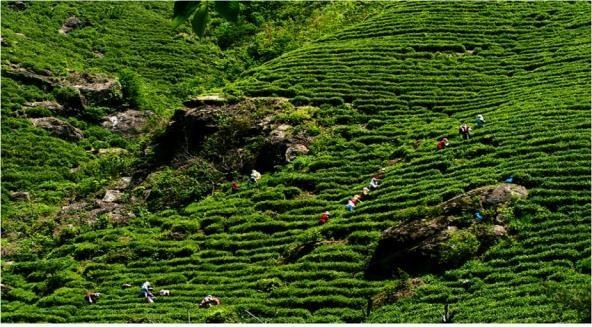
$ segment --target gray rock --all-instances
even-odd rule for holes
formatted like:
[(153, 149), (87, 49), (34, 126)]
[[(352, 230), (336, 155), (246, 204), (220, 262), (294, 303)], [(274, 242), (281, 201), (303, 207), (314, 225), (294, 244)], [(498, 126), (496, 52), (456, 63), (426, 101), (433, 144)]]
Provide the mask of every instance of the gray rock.
[(287, 162), (290, 162), (300, 155), (305, 155), (309, 153), (309, 148), (302, 144), (289, 144), (287, 149), (285, 153), (285, 157)]
[(120, 202), (123, 197), (123, 193), (118, 190), (107, 190), (102, 200), (102, 201), (107, 202)]
[(52, 134), (60, 138), (71, 141), (77, 141), (83, 138), (84, 136), (83, 132), (68, 123), (56, 118), (52, 117), (44, 117), (42, 118), (34, 118), (30, 119), (34, 126), (48, 130)]
[(15, 201), (30, 201), (30, 195), (28, 192), (24, 192), (21, 191), (17, 192), (10, 192), (10, 198)]
[(55, 101), (40, 101), (38, 102), (27, 102), (23, 104), (23, 109), (32, 108), (37, 108), (39, 107), (48, 109), (53, 112), (57, 114), (61, 114), (64, 110), (64, 106)]
[(26, 2), (22, 0), (16, 0), (18, 1), (13, 1), (9, 3), (9, 7), (14, 10), (17, 11), (22, 11), (26, 9), (28, 5), (27, 2)]
[(92, 75), (84, 72), (82, 73), (73, 73), (67, 76), (61, 83), (62, 85), (74, 88), (81, 94), (83, 107), (94, 105), (101, 106), (116, 106), (122, 104), (122, 89), (117, 79), (102, 75)]
[(225, 98), (220, 95), (214, 94), (216, 95), (199, 96), (193, 99), (188, 100), (184, 102), (184, 105), (190, 108), (194, 108), (199, 106), (210, 105), (216, 105), (220, 106), (225, 104), (229, 101)]
[(497, 206), (518, 198), (524, 198), (528, 196), (528, 192), (526, 188), (520, 185), (514, 184), (500, 184), (498, 185), (486, 186), (475, 189), (455, 197), (441, 204), (440, 206), (443, 210), (444, 214), (453, 214), (469, 210), (484, 209)]
[(66, 20), (58, 32), (65, 35), (75, 28), (83, 27), (84, 26), (88, 24), (75, 16), (71, 16), (66, 19)]
[(113, 155), (123, 155), (128, 154), (128, 151), (125, 149), (117, 147), (112, 147), (110, 148), (102, 148), (95, 152), (100, 156)]
[(65, 78), (60, 78), (53, 76), (51, 72), (43, 70), (42, 74), (31, 71), (16, 64), (2, 65), (2, 72), (7, 76), (27, 84), (32, 84), (48, 91), (54, 88), (67, 87), (77, 90), (77, 98), (69, 99), (69, 103), (62, 103), (62, 105), (67, 105), (69, 112), (73, 114), (88, 106), (99, 106), (116, 107), (122, 104), (123, 101), (120, 83), (114, 78), (103, 75), (93, 75), (86, 73), (72, 73)]
[(269, 143), (274, 144), (285, 142), (291, 135), (290, 130), (292, 129), (292, 125), (282, 124), (275, 128), (269, 133), (268, 140)]
[(127, 110), (127, 111), (118, 113), (110, 116), (105, 117), (105, 118), (101, 125), (106, 128), (112, 131), (116, 132), (121, 133), (127, 136), (131, 136), (139, 134), (147, 121), (147, 120), (151, 112), (147, 112), (135, 110)]
[(493, 228), (493, 233), (497, 236), (505, 236), (507, 235), (507, 231), (505, 227), (500, 225), (494, 225)]
[(114, 189), (118, 190), (122, 190), (128, 188), (131, 182), (132, 177), (121, 177), (113, 187)]

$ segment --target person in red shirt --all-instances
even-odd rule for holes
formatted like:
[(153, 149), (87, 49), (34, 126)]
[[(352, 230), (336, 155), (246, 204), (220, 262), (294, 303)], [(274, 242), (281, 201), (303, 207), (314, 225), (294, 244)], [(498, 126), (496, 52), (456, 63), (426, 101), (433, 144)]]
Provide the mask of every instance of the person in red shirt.
[(324, 211), (326, 212), (323, 212), (320, 219), (319, 220), (319, 224), (325, 224), (328, 220), (330, 215), (329, 211)]
[(231, 190), (233, 194), (234, 193), (238, 191), (240, 187), (239, 188), (239, 184), (235, 181), (233, 181), (231, 186)]
[(443, 138), (438, 142), (437, 147), (438, 150), (443, 150), (447, 145), (448, 147), (449, 143), (447, 138)]

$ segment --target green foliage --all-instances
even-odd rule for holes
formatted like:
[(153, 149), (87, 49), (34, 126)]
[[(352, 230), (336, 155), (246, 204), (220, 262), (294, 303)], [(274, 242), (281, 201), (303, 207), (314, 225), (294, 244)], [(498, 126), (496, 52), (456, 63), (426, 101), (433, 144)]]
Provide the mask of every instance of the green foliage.
[[(208, 6), (209, 2), (205, 0), (199, 1), (175, 1), (173, 9), (173, 19), (172, 24), (173, 28), (176, 28), (187, 20), (192, 16), (191, 21), (192, 31), (201, 38), (204, 36), (206, 27), (209, 20), (209, 11)], [(228, 21), (237, 22), (240, 8), (238, 1), (230, 0), (225, 1), (218, 1), (214, 2), (214, 8), (218, 14)]]
[(182, 170), (174, 170), (168, 167), (151, 175), (148, 179), (147, 184), (151, 189), (150, 196), (148, 200), (150, 210), (159, 210), (185, 204), (191, 201), (195, 201), (213, 191), (213, 183), (217, 182), (221, 177), (221, 173), (211, 167), (211, 164), (202, 160), (194, 160)]
[(448, 264), (455, 265), (464, 262), (476, 254), (478, 249), (479, 249), (480, 243), (476, 236), (468, 230), (459, 230), (451, 233), (450, 237), (441, 247), (440, 256), (439, 261), (444, 264)]
[(195, 12), (192, 19), (191, 24), (194, 33), (196, 33), (200, 38), (204, 36), (206, 27), (209, 19), (208, 2), (206, 1), (201, 1), (201, 4)]
[(145, 108), (146, 106), (145, 86), (143, 81), (140, 75), (133, 71), (129, 69), (124, 69), (119, 72), (119, 82), (122, 86), (122, 90), (123, 100), (133, 107), (138, 108)]
[(73, 88), (69, 87), (60, 87), (53, 90), (53, 95), (58, 102), (67, 108), (74, 109), (80, 109), (82, 106), (80, 95), (79, 91)]
[(240, 322), (238, 315), (232, 308), (228, 307), (215, 307), (208, 310), (208, 313), (205, 319), (205, 323), (236, 323)]

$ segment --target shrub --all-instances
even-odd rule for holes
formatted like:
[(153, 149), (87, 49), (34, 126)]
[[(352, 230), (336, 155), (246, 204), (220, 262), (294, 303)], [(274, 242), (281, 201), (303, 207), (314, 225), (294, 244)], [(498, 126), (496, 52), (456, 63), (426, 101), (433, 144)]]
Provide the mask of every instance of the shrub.
[(460, 230), (452, 233), (451, 237), (443, 244), (441, 245), (440, 262), (447, 265), (457, 265), (462, 263), (477, 253), (480, 245), (479, 241), (475, 235), (468, 231), (464, 230)]
[(273, 290), (284, 286), (284, 283), (278, 278), (273, 278), (269, 279), (264, 279), (260, 280), (256, 283), (256, 287), (258, 291), (265, 292), (270, 292)]
[(129, 106), (139, 108), (143, 108), (146, 102), (145, 98), (144, 83), (141, 77), (135, 72), (128, 69), (124, 69), (119, 72), (119, 81), (122, 87), (122, 92), (123, 100), (128, 103)]
[(238, 314), (232, 309), (227, 307), (217, 307), (216, 309), (212, 310), (212, 312), (207, 315), (205, 319), (205, 323), (236, 323), (240, 322)]
[(311, 100), (310, 98), (303, 96), (295, 96), (291, 101), (294, 105), (299, 106), (306, 105), (310, 104)]
[(83, 108), (81, 97), (79, 91), (73, 88), (69, 87), (61, 87), (53, 90), (53, 94), (56, 100), (66, 108), (69, 109), (79, 109)]

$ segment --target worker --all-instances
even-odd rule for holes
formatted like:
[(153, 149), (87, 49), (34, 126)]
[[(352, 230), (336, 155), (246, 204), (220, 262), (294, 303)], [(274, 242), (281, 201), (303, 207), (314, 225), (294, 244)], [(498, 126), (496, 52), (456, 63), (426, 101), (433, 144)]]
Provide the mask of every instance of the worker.
[(379, 172), (375, 175), (374, 174), (374, 178), (378, 179), (379, 180), (383, 179), (385, 175), (385, 168), (381, 168)]
[(449, 145), (448, 139), (447, 138), (443, 138), (438, 142), (437, 147), (438, 150), (442, 150)]
[(463, 139), (468, 140), (470, 139), (470, 132), (471, 128), (465, 123), (464, 122), (460, 125), (459, 129), (459, 133)]
[(444, 323), (452, 323), (455, 313), (449, 311), (449, 305), (450, 304), (446, 303), (444, 308), (444, 312), (441, 317), (441, 322)]
[(485, 122), (484, 118), (482, 114), (478, 114), (477, 116), (476, 123), (476, 127), (480, 128), (483, 127), (483, 126)]
[(203, 308), (208, 308), (214, 305), (220, 305), (221, 301), (217, 298), (212, 296), (213, 295), (208, 295), (200, 302), (199, 306)]
[(378, 179), (376, 177), (372, 177), (371, 182), (370, 180), (369, 186), (371, 189), (375, 189), (378, 188), (379, 184), (378, 186)]
[(251, 173), (249, 181), (252, 183), (257, 183), (260, 178), (261, 178), (261, 174), (257, 171), (254, 168)]
[(474, 215), (476, 220), (479, 222), (481, 222), (482, 221), (484, 217), (483, 216), (479, 210), (477, 210)]
[(509, 176), (505, 181), (507, 183), (513, 183), (513, 176)]
[(346, 205), (346, 209), (351, 212), (355, 207), (355, 203), (350, 199)]
[(325, 224), (328, 220), (330, 215), (329, 211), (324, 211), (321, 216), (319, 220), (319, 224), (321, 225)]
[(364, 187), (362, 190), (362, 195), (363, 197), (367, 197), (368, 196), (370, 191), (368, 187)]
[(239, 184), (235, 181), (233, 181), (231, 185), (231, 192), (234, 193), (238, 192), (238, 191), (240, 188)]
[(85, 295), (85, 300), (86, 300), (91, 304), (96, 303), (101, 294), (102, 293), (95, 292), (91, 292), (87, 291)]
[(146, 298), (149, 303), (153, 303), (153, 301), (155, 297), (151, 292), (152, 288), (150, 283), (147, 281), (143, 283), (140, 290), (140, 295)]

